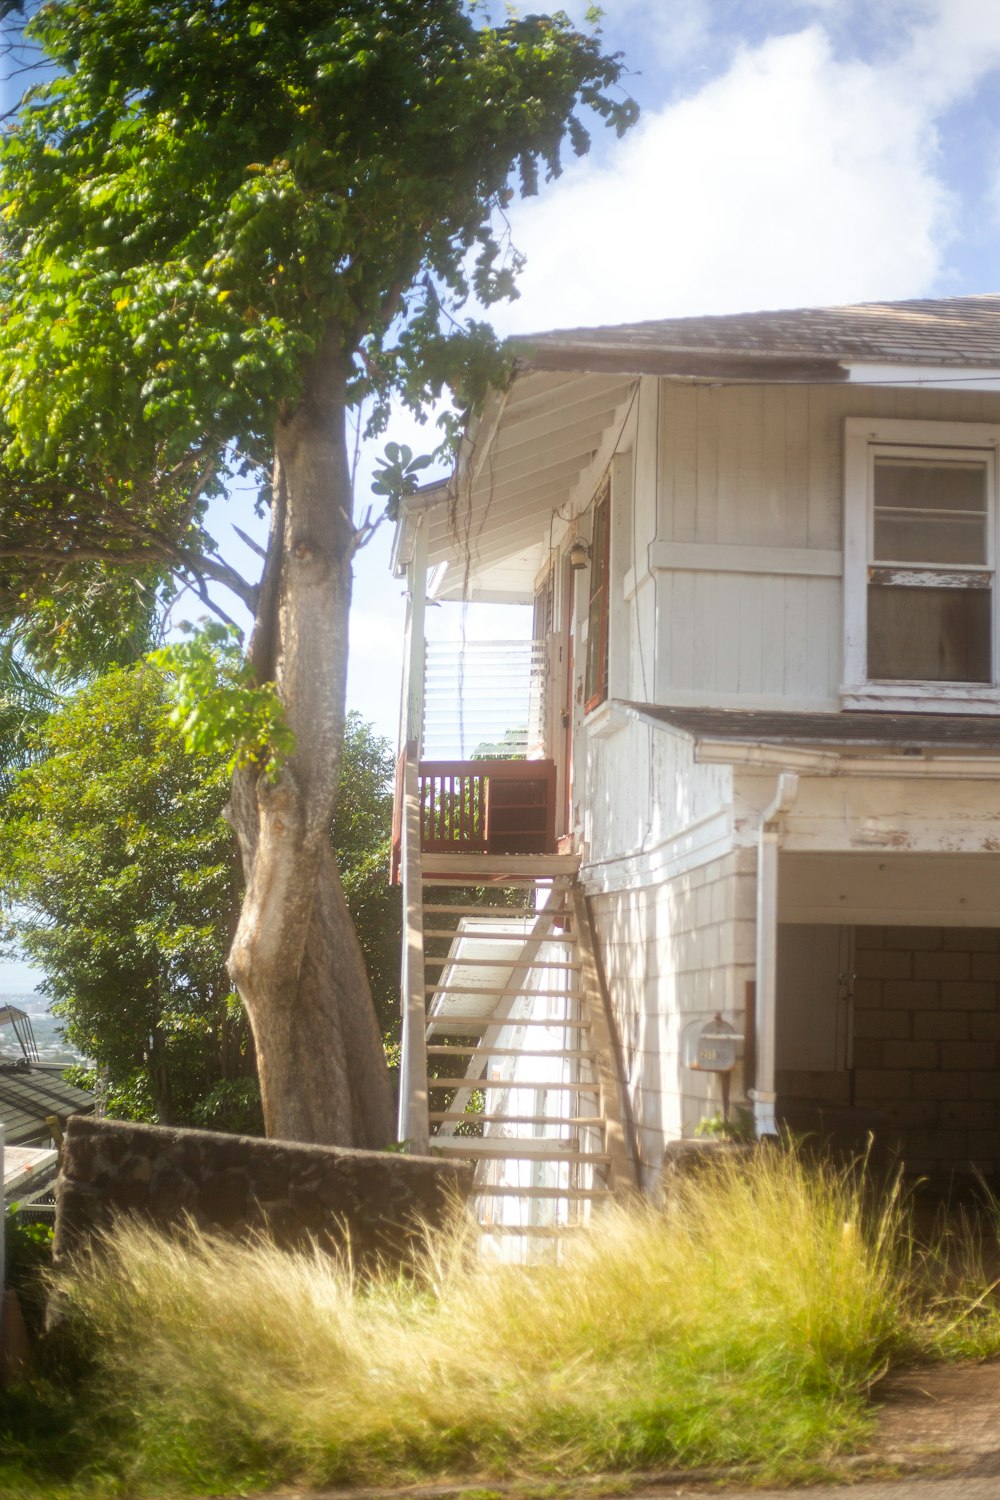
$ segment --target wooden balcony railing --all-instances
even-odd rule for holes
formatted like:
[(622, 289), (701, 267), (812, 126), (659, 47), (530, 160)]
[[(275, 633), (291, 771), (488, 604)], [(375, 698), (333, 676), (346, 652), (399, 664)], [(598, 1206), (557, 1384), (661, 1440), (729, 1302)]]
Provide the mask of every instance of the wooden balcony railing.
[[(552, 760), (420, 761), (418, 769), (422, 853), (515, 854), (547, 854), (555, 852), (556, 768)], [(393, 834), (393, 879), (398, 877), (402, 758), (397, 773), (397, 803)]]

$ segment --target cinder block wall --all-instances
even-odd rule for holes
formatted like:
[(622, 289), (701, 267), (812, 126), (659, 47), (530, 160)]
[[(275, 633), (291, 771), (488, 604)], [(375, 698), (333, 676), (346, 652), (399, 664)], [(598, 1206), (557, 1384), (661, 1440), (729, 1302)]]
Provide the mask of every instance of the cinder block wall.
[[(681, 1067), (681, 1037), (685, 1024), (695, 1017), (719, 1012), (742, 1027), (746, 980), (753, 976), (755, 953), (755, 852), (741, 850), (657, 884), (595, 895), (590, 904), (621, 1044), (637, 1129), (644, 1186), (657, 1184), (666, 1142), (691, 1133), (700, 1118), (716, 1114), (722, 1106), (718, 1078)], [(738, 1067), (732, 1080), (732, 1101), (742, 1098), (742, 1074)]]
[(857, 927), (854, 1006), (854, 1102), (880, 1108), (910, 1170), (932, 1172), (947, 1166), (972, 1165), (987, 1173), (1000, 1172), (1000, 1002), (1000, 929)]

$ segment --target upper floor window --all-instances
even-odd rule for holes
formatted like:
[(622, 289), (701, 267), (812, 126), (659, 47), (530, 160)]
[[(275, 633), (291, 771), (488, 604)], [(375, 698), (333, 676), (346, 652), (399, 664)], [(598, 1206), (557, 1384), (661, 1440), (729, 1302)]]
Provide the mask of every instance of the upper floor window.
[(584, 697), (585, 711), (589, 711), (607, 699), (608, 693), (608, 631), (610, 564), (610, 480), (606, 480), (595, 498), (589, 577), (588, 623)]
[(870, 706), (881, 697), (889, 707), (977, 706), (1000, 702), (1000, 635), (997, 604), (997, 455), (1000, 427), (983, 424), (848, 419), (846, 426), (845, 503), (845, 700), (849, 706)]

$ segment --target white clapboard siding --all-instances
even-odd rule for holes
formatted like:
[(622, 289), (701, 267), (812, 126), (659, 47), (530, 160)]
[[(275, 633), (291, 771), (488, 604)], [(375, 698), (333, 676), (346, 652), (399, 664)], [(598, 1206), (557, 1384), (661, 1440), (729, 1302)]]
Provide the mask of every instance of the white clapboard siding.
[[(655, 583), (655, 626), (650, 639), (647, 608), (635, 607), (632, 627), (643, 631), (643, 651), (630, 651), (630, 681), (636, 694), (648, 697), (634, 674), (635, 665), (655, 661), (655, 698), (661, 702), (678, 701), (814, 708), (838, 706), (842, 680), (842, 512), (844, 419), (849, 416), (887, 416), (950, 420), (1000, 420), (1000, 396), (991, 393), (877, 389), (854, 386), (696, 386), (662, 382), (659, 395), (659, 527), (648, 554)], [(636, 465), (637, 484), (648, 471), (641, 450)], [(640, 421), (640, 449), (654, 434)]]

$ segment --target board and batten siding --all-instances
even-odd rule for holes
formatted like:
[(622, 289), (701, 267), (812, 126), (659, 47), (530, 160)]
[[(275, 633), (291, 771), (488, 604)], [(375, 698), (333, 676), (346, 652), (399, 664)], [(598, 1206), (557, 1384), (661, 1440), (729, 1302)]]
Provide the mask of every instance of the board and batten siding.
[(657, 530), (648, 555), (656, 589), (655, 696), (657, 702), (774, 707), (837, 708), (842, 677), (843, 434), (845, 417), (964, 421), (1000, 421), (1000, 396), (991, 392), (881, 389), (868, 386), (697, 386), (662, 381), (659, 388)]

